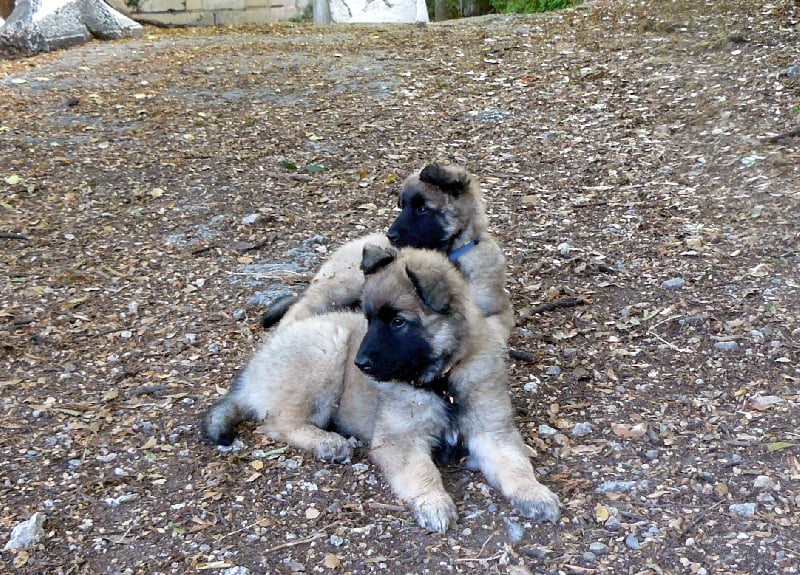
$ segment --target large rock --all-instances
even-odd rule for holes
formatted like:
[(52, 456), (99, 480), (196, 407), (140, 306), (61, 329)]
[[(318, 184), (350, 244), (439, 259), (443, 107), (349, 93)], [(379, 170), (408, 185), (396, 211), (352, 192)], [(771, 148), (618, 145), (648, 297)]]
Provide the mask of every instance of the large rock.
[(425, 23), (429, 21), (425, 0), (330, 0), (330, 14), (332, 22), (341, 23)]
[(142, 30), (141, 25), (114, 10), (101, 0), (18, 0), (14, 9), (0, 30), (0, 51), (9, 54), (31, 54), (64, 48), (83, 43), (93, 38), (104, 39), (117, 39), (139, 35)]

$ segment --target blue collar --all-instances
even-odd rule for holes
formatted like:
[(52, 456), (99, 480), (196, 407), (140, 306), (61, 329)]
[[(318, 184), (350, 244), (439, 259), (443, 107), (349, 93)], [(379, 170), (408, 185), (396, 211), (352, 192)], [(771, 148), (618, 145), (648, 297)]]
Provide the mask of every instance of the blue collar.
[(475, 246), (479, 244), (481, 240), (480, 235), (473, 240), (459, 248), (453, 251), (448, 254), (448, 258), (451, 262), (455, 263), (462, 256)]

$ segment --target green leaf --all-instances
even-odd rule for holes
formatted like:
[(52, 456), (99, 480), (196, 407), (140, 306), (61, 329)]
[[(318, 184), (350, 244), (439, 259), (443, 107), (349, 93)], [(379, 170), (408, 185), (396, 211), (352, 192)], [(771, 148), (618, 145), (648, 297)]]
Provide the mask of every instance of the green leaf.
[(288, 160), (281, 160), (281, 165), (284, 169), (289, 170), (297, 170), (297, 167), (298, 168), (296, 164)]
[(789, 443), (789, 442), (780, 441), (778, 442), (774, 442), (767, 445), (767, 452), (769, 453), (789, 448), (794, 447), (798, 444)]
[(17, 175), (16, 174), (12, 174), (12, 175), (5, 177), (5, 182), (9, 185), (15, 185), (19, 183), (22, 179)]
[(316, 173), (320, 173), (324, 171), (325, 167), (319, 164), (306, 164), (305, 169), (309, 172)]

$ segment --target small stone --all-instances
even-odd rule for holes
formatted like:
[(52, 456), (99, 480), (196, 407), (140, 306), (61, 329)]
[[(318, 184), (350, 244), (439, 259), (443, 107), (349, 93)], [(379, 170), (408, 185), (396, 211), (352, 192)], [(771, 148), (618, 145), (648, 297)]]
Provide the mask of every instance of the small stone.
[(512, 545), (517, 543), (523, 538), (524, 532), (524, 528), (517, 522), (513, 521), (506, 517), (502, 517), (505, 524), (509, 541)]
[(545, 424), (540, 424), (538, 427), (538, 435), (542, 438), (552, 438), (558, 433), (557, 430)]
[(588, 563), (592, 563), (596, 561), (597, 557), (595, 554), (589, 551), (590, 552), (585, 552), (582, 557), (584, 561)]
[(338, 535), (334, 534), (330, 536), (329, 541), (330, 544), (336, 547), (338, 547), (342, 546), (345, 542), (344, 538)]
[(246, 316), (246, 311), (243, 309), (238, 309), (233, 312), (232, 317), (235, 321), (239, 321), (243, 320)]
[(590, 434), (592, 431), (591, 424), (588, 422), (577, 423), (572, 429), (571, 432), (572, 437), (581, 437)]
[(604, 526), (606, 530), (611, 532), (615, 532), (619, 531), (622, 527), (620, 520), (616, 517), (612, 516), (605, 522)]
[(592, 542), (589, 547), (589, 550), (594, 554), (599, 556), (605, 554), (608, 550), (608, 546), (601, 542)]
[(197, 334), (193, 333), (186, 333), (185, 336), (185, 340), (191, 345), (195, 344), (197, 339)]
[(628, 534), (625, 540), (625, 545), (631, 549), (638, 549), (639, 545), (639, 541), (637, 537), (633, 534)]
[(545, 374), (549, 376), (558, 376), (561, 372), (561, 368), (558, 366), (551, 366), (546, 369)]
[(703, 567), (699, 567), (695, 575), (708, 575), (708, 574), (707, 570)]
[(242, 218), (241, 223), (244, 225), (250, 225), (254, 224), (259, 221), (260, 217), (260, 214), (251, 214)]
[(222, 570), (219, 575), (250, 575), (251, 571), (248, 568), (240, 566), (235, 566)]
[(131, 331), (127, 330), (124, 330), (120, 332), (120, 337), (124, 339), (130, 339), (132, 336), (133, 335)]
[(685, 283), (685, 279), (678, 277), (664, 281), (661, 285), (662, 288), (668, 290), (678, 290), (684, 287)]
[(40, 512), (36, 512), (27, 520), (15, 526), (12, 531), (10, 538), (4, 548), (4, 551), (25, 549), (41, 540), (44, 536), (44, 532), (43, 525), (46, 517), (44, 513)]
[(523, 390), (528, 393), (532, 393), (537, 391), (538, 389), (538, 382), (534, 381), (529, 381), (524, 385)]
[(570, 256), (570, 252), (572, 248), (568, 242), (562, 242), (557, 246), (557, 250), (559, 254), (562, 258), (568, 259)]
[(660, 453), (658, 449), (650, 449), (645, 452), (645, 457), (648, 461), (652, 461), (658, 458), (659, 454)]
[(624, 492), (633, 492), (639, 490), (647, 490), (649, 486), (648, 480), (632, 481), (618, 481), (610, 480), (602, 483), (595, 489), (595, 493)]
[(737, 351), (739, 348), (739, 344), (735, 341), (717, 341), (714, 346), (716, 350), (730, 352)]
[(775, 483), (772, 478), (767, 475), (758, 475), (753, 482), (753, 486), (757, 489), (772, 489)]
[(756, 503), (745, 503), (743, 504), (731, 504), (728, 509), (731, 512), (736, 514), (740, 517), (749, 517), (755, 515)]
[(750, 337), (755, 340), (759, 341), (763, 341), (765, 338), (762, 332), (758, 330), (754, 329), (750, 331)]

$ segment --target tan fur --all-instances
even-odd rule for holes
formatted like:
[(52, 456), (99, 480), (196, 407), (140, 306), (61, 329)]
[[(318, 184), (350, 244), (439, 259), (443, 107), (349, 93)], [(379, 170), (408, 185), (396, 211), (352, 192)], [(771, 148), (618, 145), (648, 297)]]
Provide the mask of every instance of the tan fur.
[[(387, 264), (368, 274), (363, 291), (365, 307), (388, 305), (420, 323), (435, 354), (444, 351), (447, 358), (435, 376), (449, 378), (449, 390), (456, 404), (456, 419), (449, 418), (446, 399), (431, 390), (397, 382), (377, 382), (362, 373), (353, 362), (368, 326), (360, 314), (343, 312), (325, 314), (291, 322), (272, 332), (237, 378), (231, 391), (211, 408), (205, 422), (207, 435), (214, 440), (224, 436), (243, 417), (263, 421), (262, 430), (272, 438), (311, 452), (323, 459), (345, 463), (353, 453), (353, 437), (367, 443), (371, 459), (381, 469), (395, 494), (409, 505), (421, 527), (442, 533), (455, 523), (457, 514), (453, 500), (446, 491), (430, 453), (439, 439), (453, 441), (458, 433), (470, 451), (470, 459), (524, 516), (556, 521), (560, 507), (557, 496), (536, 481), (526, 446), (514, 426), (502, 343), (485, 335), (488, 323), (469, 297), (470, 290), (454, 266), (441, 253), (403, 248)], [(424, 301), (447, 302), (447, 312), (438, 313), (426, 305)]]
[[(454, 198), (435, 186), (419, 180), (421, 169), (414, 172), (403, 182), (403, 189), (416, 188), (424, 194), (428, 206), (445, 212), (451, 232), (461, 231), (455, 237), (452, 249), (457, 249), (480, 236), (481, 242), (458, 259), (458, 266), (469, 287), (470, 297), (487, 319), (490, 332), (505, 344), (514, 326), (513, 314), (509, 296), (505, 288), (507, 276), (506, 264), (502, 249), (487, 229), (487, 219), (480, 186), (476, 178), (461, 167), (447, 165), (446, 170), (468, 181), (467, 191)], [(370, 244), (389, 247), (390, 243), (384, 234), (373, 234), (348, 242), (335, 251), (320, 269), (299, 301), (292, 306), (280, 322), (284, 325), (303, 318), (333, 310), (357, 301), (363, 287), (364, 278), (359, 269), (363, 247)]]

